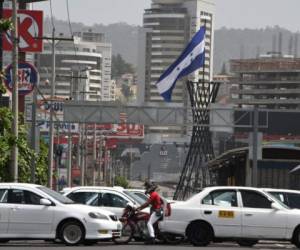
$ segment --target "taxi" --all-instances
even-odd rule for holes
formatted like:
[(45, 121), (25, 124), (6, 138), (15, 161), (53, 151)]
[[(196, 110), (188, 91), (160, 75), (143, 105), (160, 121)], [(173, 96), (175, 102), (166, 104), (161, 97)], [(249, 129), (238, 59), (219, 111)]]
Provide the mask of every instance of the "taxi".
[(186, 201), (172, 204), (171, 216), (165, 218), (160, 224), (161, 231), (185, 236), (194, 246), (206, 246), (212, 241), (223, 239), (235, 239), (240, 246), (254, 246), (260, 239), (283, 240), (290, 241), (300, 249), (300, 210), (296, 209), (291, 209), (271, 195), (263, 190), (258, 188), (229, 186), (222, 187), (208, 187), (203, 190)]

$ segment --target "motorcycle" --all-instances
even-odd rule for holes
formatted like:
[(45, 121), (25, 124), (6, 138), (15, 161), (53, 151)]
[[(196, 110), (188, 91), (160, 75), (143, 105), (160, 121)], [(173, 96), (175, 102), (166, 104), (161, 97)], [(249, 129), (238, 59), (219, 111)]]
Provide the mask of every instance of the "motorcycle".
[[(113, 239), (114, 243), (119, 244), (126, 244), (133, 240), (138, 241), (144, 241), (149, 238), (149, 234), (147, 226), (148, 221), (150, 216), (149, 213), (135, 210), (137, 209), (131, 204), (127, 204), (126, 208), (125, 208), (122, 216), (120, 219), (123, 225), (122, 229), (121, 236)], [(164, 243), (171, 244), (177, 244), (183, 241), (184, 237), (180, 235), (169, 234), (165, 232), (161, 232), (158, 225), (159, 221), (157, 221), (154, 225), (156, 239), (157, 239)]]

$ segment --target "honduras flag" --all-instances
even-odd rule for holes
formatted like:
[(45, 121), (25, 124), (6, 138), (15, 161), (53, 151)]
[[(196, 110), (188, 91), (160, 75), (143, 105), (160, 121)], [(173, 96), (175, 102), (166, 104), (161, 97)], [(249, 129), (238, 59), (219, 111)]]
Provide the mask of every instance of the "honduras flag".
[(160, 94), (164, 99), (166, 101), (171, 102), (171, 97), (172, 91), (175, 86), (176, 82), (178, 79), (191, 73), (202, 66), (204, 64), (205, 54), (205, 28), (203, 25), (198, 32), (194, 36), (182, 53), (179, 57), (160, 77), (157, 83), (156, 83), (158, 90)]

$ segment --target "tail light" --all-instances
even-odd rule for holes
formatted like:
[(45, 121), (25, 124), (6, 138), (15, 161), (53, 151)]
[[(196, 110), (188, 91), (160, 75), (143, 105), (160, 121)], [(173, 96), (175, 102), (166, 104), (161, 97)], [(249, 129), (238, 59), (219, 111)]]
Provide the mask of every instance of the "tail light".
[(168, 202), (166, 206), (165, 217), (171, 216), (171, 204), (169, 203)]

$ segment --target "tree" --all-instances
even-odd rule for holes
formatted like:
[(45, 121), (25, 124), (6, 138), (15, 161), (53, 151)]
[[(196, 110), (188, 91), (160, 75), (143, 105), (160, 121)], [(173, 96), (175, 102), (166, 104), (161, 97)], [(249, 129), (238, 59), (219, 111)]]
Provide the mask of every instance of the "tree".
[(112, 59), (112, 77), (113, 79), (117, 79), (121, 77), (123, 74), (128, 73), (134, 73), (134, 70), (133, 66), (125, 61), (120, 54), (117, 54), (115, 57), (113, 54)]
[(114, 185), (116, 186), (120, 186), (124, 188), (128, 188), (129, 187), (129, 183), (125, 177), (123, 176), (116, 176), (115, 178)]
[[(27, 129), (23, 122), (23, 119), (21, 115), (19, 117), (20, 120), (19, 125), (19, 134), (18, 139), (12, 132), (12, 127), (13, 115), (10, 109), (6, 107), (0, 107), (0, 181), (11, 181), (12, 177), (10, 171), (11, 151), (13, 146), (16, 144), (19, 150), (18, 158), (19, 182), (30, 182), (31, 174), (31, 165), (33, 161), (36, 162), (36, 171), (37, 183), (42, 184), (46, 184), (47, 178), (47, 160), (48, 150), (46, 146), (41, 142), (41, 149), (39, 155), (35, 154), (33, 150), (29, 147), (27, 139)], [(10, 19), (0, 19), (0, 32), (6, 32), (12, 28), (12, 23)], [(3, 73), (4, 72), (0, 71), (0, 98), (6, 91), (3, 84)]]

